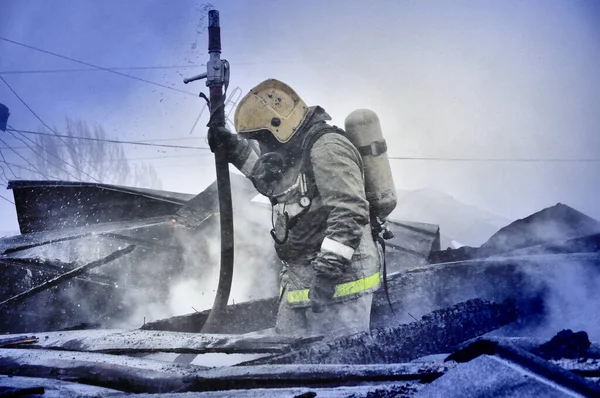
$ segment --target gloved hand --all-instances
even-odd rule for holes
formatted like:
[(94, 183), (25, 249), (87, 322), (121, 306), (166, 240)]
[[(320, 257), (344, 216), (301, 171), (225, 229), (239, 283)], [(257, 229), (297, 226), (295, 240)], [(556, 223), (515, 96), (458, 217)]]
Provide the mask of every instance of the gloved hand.
[(207, 138), (210, 149), (214, 153), (219, 145), (226, 150), (228, 157), (235, 151), (237, 145), (238, 139), (237, 135), (232, 133), (227, 127), (223, 126), (217, 127), (210, 127), (207, 134)]
[(335, 284), (332, 279), (322, 274), (317, 274), (314, 278), (309, 289), (309, 297), (312, 311), (315, 313), (320, 313), (324, 311), (326, 305), (331, 304), (335, 291)]
[(320, 252), (311, 264), (315, 274), (309, 290), (309, 298), (311, 303), (312, 311), (316, 313), (323, 312), (325, 306), (332, 303), (335, 292), (335, 286), (337, 281), (347, 268), (349, 261), (332, 253), (326, 252)]

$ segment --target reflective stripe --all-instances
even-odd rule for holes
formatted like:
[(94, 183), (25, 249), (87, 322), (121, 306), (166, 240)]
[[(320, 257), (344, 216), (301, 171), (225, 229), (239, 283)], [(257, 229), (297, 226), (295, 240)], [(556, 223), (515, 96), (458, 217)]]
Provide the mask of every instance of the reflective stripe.
[(251, 151), (251, 152), (246, 160), (242, 166), (239, 170), (244, 176), (249, 177), (256, 162), (258, 158), (258, 157), (254, 151)]
[[(380, 281), (380, 273), (378, 272), (370, 276), (358, 280), (335, 285), (335, 291), (334, 298), (343, 297), (361, 292), (376, 287)], [(302, 290), (289, 291), (287, 294), (287, 301), (290, 303), (300, 303), (309, 301), (308, 295), (309, 291), (307, 288)]]
[(351, 260), (355, 250), (351, 247), (343, 244), (327, 237), (323, 241), (321, 246), (321, 250), (331, 252), (344, 258), (348, 260)]

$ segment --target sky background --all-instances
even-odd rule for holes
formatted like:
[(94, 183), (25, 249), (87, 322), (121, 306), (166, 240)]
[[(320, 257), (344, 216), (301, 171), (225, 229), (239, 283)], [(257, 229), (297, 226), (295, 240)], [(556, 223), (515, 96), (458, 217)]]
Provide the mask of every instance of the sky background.
[[(340, 127), (349, 113), (358, 108), (370, 108), (378, 113), (391, 156), (415, 158), (520, 159), (600, 159), (600, 2), (571, 0), (483, 1), (320, 1), (212, 0), (221, 15), (223, 57), (231, 63), (230, 90), (239, 86), (244, 94), (263, 79), (276, 78), (290, 84), (309, 105), (322, 105)], [(196, 96), (200, 90), (207, 92), (203, 82), (185, 86), (181, 79), (205, 71), (199, 64), (207, 61), (206, 8), (203, 1), (0, 0), (0, 36), (107, 68), (149, 66), (197, 65), (172, 69), (122, 71), (190, 94), (186, 94), (103, 71), (16, 74), (7, 72), (53, 69), (80, 69), (84, 66), (0, 40), (0, 74), (45, 122), (61, 130), (67, 117), (101, 125), (111, 136), (123, 140), (153, 140), (180, 145), (205, 146), (207, 112), (203, 114), (195, 129), (191, 130), (205, 102)], [(454, 196), (458, 200), (510, 219), (518, 219), (561, 201), (600, 220), (599, 162), (559, 162), (412, 160), (390, 160), (397, 189), (431, 188)], [(211, 152), (191, 149), (173, 149), (125, 146), (130, 162), (148, 162), (156, 168), (164, 189), (196, 194), (215, 179)], [(37, 130), (41, 124), (0, 81), (0, 101), (10, 108), (9, 124), (18, 129)], [(0, 199), (1, 231), (18, 231), (14, 206)], [(17, 155), (3, 148), (7, 161), (25, 164)], [(19, 143), (5, 133), (4, 140), (15, 147)], [(2, 190), (0, 194), (12, 200), (12, 192)]]

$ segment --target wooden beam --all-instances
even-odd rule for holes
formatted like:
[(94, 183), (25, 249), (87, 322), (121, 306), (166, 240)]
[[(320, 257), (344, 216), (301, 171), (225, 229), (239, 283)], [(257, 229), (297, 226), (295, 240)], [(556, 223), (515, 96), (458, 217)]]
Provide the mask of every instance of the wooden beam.
[(350, 384), (359, 384), (414, 381), (430, 382), (442, 374), (438, 367), (433, 368), (418, 364), (357, 365), (308, 365), (244, 366), (210, 369), (193, 365), (183, 365), (123, 356), (93, 353), (65, 351), (53, 351), (38, 349), (0, 349), (0, 373), (21, 376), (67, 379), (74, 382), (111, 388), (134, 393), (166, 393), (173, 392), (235, 390), (262, 388), (305, 387), (309, 385), (328, 387), (346, 386)]
[[(202, 354), (203, 353), (286, 353), (297, 347), (313, 342), (321, 340), (322, 336), (306, 337), (275, 335), (256, 336), (204, 334), (138, 330), (120, 330), (100, 329), (37, 333), (34, 337), (38, 338), (36, 342), (28, 342), (27, 347), (46, 349), (66, 350), (118, 354), (131, 354), (161, 352)], [(5, 335), (2, 339), (8, 341), (18, 341), (24, 335)]]

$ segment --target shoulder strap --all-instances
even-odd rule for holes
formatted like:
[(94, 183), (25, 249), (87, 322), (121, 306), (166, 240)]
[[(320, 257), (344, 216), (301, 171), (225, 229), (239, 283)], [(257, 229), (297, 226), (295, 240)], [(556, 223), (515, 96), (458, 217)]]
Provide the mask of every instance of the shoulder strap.
[(334, 133), (345, 135), (343, 131), (336, 126), (332, 126), (322, 123), (324, 124), (310, 134), (306, 138), (302, 145), (302, 160), (301, 173), (305, 175), (308, 181), (307, 193), (312, 200), (318, 193), (311, 160), (311, 151), (315, 142), (325, 134)]

